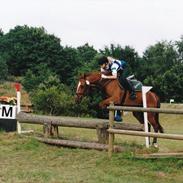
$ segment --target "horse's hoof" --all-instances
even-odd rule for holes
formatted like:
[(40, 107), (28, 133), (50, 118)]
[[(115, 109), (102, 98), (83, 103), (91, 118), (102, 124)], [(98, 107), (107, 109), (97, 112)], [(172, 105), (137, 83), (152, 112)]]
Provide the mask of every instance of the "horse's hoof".
[(157, 148), (159, 147), (157, 143), (153, 143), (153, 145), (156, 149)]

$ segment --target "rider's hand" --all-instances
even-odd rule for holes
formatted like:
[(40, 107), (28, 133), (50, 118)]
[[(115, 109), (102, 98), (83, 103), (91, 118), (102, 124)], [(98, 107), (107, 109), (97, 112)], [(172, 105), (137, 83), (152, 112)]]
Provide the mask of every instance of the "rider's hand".
[(106, 79), (107, 77), (107, 76), (103, 74), (102, 73), (101, 78)]

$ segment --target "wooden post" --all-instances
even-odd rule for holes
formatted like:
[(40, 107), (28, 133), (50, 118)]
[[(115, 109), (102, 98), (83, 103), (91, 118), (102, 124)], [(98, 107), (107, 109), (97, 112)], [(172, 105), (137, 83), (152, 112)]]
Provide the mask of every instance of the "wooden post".
[[(44, 123), (45, 130), (46, 128), (46, 134), (47, 132), (46, 136), (49, 137), (47, 136), (52, 137), (57, 137), (58, 139), (59, 135), (58, 125), (54, 124), (53, 125), (51, 120), (51, 123), (46, 123), (48, 124)], [(44, 128), (43, 129), (44, 131)]]
[(53, 127), (53, 136), (57, 137), (58, 139), (59, 135), (58, 125), (52, 125)]
[(98, 125), (96, 129), (97, 132), (98, 142), (104, 144), (108, 144), (108, 137), (109, 137), (108, 133), (107, 129), (108, 131), (108, 127), (103, 125)]
[(45, 138), (48, 138), (49, 136), (49, 128), (47, 123), (44, 123), (43, 126), (43, 133)]
[[(110, 159), (112, 157), (112, 153), (114, 148), (113, 146), (114, 138), (114, 134), (113, 133), (109, 133), (109, 138), (108, 151), (108, 155)], [(113, 129), (114, 123), (114, 110), (109, 110), (109, 129)], [(110, 106), (114, 106), (114, 103), (111, 103)]]

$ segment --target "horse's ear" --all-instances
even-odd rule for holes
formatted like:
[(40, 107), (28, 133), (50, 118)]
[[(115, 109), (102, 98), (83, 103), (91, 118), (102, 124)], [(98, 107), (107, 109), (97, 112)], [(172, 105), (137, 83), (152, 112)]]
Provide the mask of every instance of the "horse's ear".
[(86, 74), (84, 72), (81, 77), (84, 79), (86, 78)]
[(81, 76), (82, 79), (86, 79), (86, 78), (88, 75), (88, 73), (83, 73)]
[(81, 74), (79, 77), (79, 79), (84, 79), (85, 78), (84, 74)]

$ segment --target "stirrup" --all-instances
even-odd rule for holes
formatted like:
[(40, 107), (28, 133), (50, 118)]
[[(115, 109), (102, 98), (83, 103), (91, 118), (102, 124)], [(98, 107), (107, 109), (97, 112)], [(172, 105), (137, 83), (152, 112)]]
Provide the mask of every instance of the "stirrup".
[(135, 93), (133, 92), (131, 93), (130, 94), (130, 99), (135, 100), (137, 97)]

